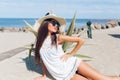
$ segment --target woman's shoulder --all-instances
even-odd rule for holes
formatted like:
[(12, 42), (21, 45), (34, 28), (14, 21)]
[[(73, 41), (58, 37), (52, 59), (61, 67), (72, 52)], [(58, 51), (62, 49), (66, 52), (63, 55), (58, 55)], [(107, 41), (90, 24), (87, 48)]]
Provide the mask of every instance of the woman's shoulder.
[(57, 34), (56, 37), (57, 35), (58, 44), (62, 44), (62, 39), (63, 35), (61, 34)]
[(66, 35), (61, 34), (57, 34), (57, 36), (58, 40), (62, 40), (65, 36)]
[(63, 42), (67, 41), (68, 38), (69, 40), (70, 36), (65, 35), (61, 34), (57, 34), (58, 42), (58, 43), (62, 44)]

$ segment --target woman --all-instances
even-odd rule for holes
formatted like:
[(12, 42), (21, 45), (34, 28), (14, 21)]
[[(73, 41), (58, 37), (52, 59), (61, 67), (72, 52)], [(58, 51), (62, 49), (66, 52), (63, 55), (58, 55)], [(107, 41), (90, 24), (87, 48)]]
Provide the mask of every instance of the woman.
[[(46, 80), (46, 70), (50, 71), (49, 72), (55, 80), (120, 80), (120, 77), (110, 77), (103, 75), (92, 68), (87, 64), (83, 61), (75, 57), (72, 56), (77, 52), (84, 42), (83, 39), (76, 37), (71, 37), (63, 35), (62, 35), (59, 33), (60, 27), (61, 26), (65, 25), (65, 19), (54, 16), (56, 15), (50, 14), (46, 16), (39, 20), (40, 26), (39, 30), (38, 28), (38, 33), (37, 38), (35, 52), (35, 60), (39, 62), (40, 61), (41, 61), (43, 73), (43, 76), (36, 77), (34, 80)], [(62, 49), (62, 43), (65, 42), (75, 42), (77, 43), (73, 50), (68, 54), (64, 53), (64, 51)], [(76, 72), (77, 70), (77, 74)]]

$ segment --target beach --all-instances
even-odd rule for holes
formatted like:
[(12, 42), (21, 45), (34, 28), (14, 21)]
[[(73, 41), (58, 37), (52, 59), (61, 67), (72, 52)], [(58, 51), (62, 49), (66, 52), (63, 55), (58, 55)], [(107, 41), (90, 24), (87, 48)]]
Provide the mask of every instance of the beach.
[(35, 40), (35, 36), (30, 32), (26, 33), (28, 32), (24, 33), (26, 32), (12, 32), (8, 31), (10, 32), (0, 32), (0, 46), (1, 44), (0, 49), (0, 54), (3, 52), (11, 50), (19, 47), (23, 47), (23, 46), (31, 44), (33, 41), (33, 44)]
[(93, 39), (87, 39), (84, 34), (84, 36), (80, 36), (83, 37), (85, 39), (86, 43), (84, 44), (87, 44), (83, 46), (79, 51), (79, 53), (88, 55), (94, 58), (94, 60), (88, 62), (91, 66), (95, 68), (102, 73), (110, 75), (119, 75), (120, 73), (120, 50), (119, 52), (120, 48), (120, 27), (114, 27), (116, 28), (112, 28), (101, 30), (94, 30), (93, 33)]
[[(37, 76), (41, 75), (41, 68), (37, 66), (37, 68), (35, 65), (33, 60), (33, 56), (32, 55), (30, 62), (32, 63), (29, 63), (28, 58), (28, 53), (29, 53), (27, 49), (24, 50), (14, 54), (14, 55), (9, 57), (5, 54), (9, 54), (10, 51), (15, 49), (18, 48), (25, 48), (26, 45), (29, 45), (35, 42), (35, 36), (30, 32), (0, 32), (0, 58), (4, 57), (2, 56), (6, 56), (5, 58), (0, 60), (0, 80), (32, 80)], [(93, 57), (93, 59), (92, 60), (84, 61), (86, 62), (96, 69), (98, 71), (106, 75), (119, 75), (120, 73), (120, 26), (117, 26), (117, 27), (106, 29), (97, 29), (92, 31), (93, 37), (92, 39), (87, 38), (87, 33), (85, 32), (81, 35), (81, 39), (82, 37), (85, 41), (84, 45), (81, 48), (78, 52), (78, 53)], [(49, 75), (47, 78), (47, 80), (53, 80)], [(6, 52), (8, 53), (5, 53)]]

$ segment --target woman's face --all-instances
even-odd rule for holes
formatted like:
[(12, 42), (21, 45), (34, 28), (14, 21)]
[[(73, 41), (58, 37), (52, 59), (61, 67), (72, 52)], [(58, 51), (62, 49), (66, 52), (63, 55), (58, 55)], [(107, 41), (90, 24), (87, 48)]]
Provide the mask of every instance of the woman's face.
[(55, 32), (59, 31), (58, 30), (59, 25), (58, 25), (56, 21), (50, 21), (48, 25), (48, 29), (50, 33)]

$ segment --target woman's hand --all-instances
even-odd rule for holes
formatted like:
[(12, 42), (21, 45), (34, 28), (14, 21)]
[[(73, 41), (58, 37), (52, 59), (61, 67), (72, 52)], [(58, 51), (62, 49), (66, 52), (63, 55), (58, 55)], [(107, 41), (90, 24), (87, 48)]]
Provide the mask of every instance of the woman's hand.
[(46, 76), (44, 75), (40, 76), (37, 77), (33, 79), (35, 80), (46, 80)]
[(63, 61), (67, 61), (69, 57), (70, 58), (72, 55), (69, 53), (67, 53), (65, 54), (61, 57), (62, 62)]

